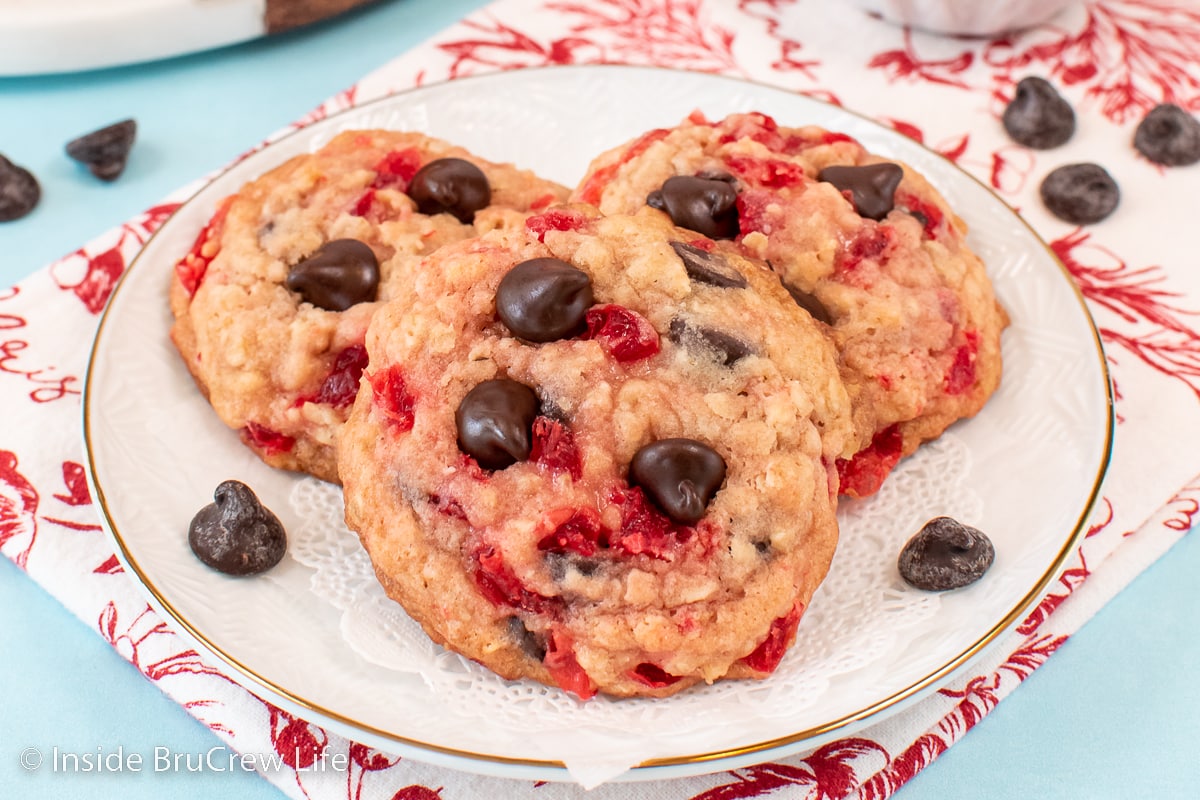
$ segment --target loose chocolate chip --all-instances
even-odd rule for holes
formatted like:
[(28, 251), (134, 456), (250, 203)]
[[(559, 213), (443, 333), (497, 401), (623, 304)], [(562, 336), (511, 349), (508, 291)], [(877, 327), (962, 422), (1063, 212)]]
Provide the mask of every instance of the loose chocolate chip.
[(898, 561), (899, 572), (905, 581), (916, 588), (929, 591), (941, 591), (963, 587), (977, 581), (994, 562), (994, 548), (988, 537), (977, 529), (945, 516), (931, 519), (908, 542), (901, 551)]
[(1016, 142), (1035, 149), (1049, 149), (1063, 144), (1073, 135), (1076, 126), (1075, 115), (1069, 103), (1061, 97), (1052, 84), (1040, 77), (1027, 77), (1017, 84), (1014, 96), (1003, 112), (1002, 121), (1007, 132)]
[(1137, 128), (1134, 137), (1134, 147), (1150, 161), (1167, 166), (1186, 166), (1200, 161), (1200, 121), (1175, 104), (1160, 104), (1150, 111)]
[(720, 254), (709, 252), (684, 242), (671, 241), (670, 245), (682, 262), (689, 277), (698, 282), (724, 288), (744, 288), (749, 285), (744, 276), (738, 271)]
[(640, 448), (632, 460), (629, 473), (631, 483), (641, 487), (655, 504), (672, 520), (678, 523), (690, 525), (701, 520), (712, 498), (724, 482), (726, 471), (725, 461), (715, 450), (695, 440), (683, 438), (672, 438), (657, 441)]
[(496, 294), (497, 312), (501, 319), (515, 335), (527, 341), (541, 343), (573, 337), (586, 330), (586, 311), (595, 303), (591, 279), (587, 274), (564, 261), (548, 257), (528, 260), (515, 265), (500, 281)]
[(795, 302), (814, 319), (827, 325), (833, 325), (833, 317), (816, 296), (800, 289), (784, 280), (783, 285)]
[(508, 379), (492, 379), (478, 384), (463, 399), (457, 409), (455, 417), (459, 446), (462, 451), (475, 458), (481, 467), (491, 470), (498, 470), (528, 458), (531, 448), (533, 422), (538, 413), (539, 401), (533, 390), (521, 383)]
[(885, 162), (859, 166), (837, 165), (824, 168), (818, 174), (818, 181), (831, 183), (840, 191), (850, 191), (855, 210), (862, 216), (878, 221), (883, 219), (894, 207), (894, 194), (903, 177), (903, 168), (897, 164)]
[(693, 326), (678, 317), (670, 322), (668, 337), (676, 343), (690, 350), (698, 350), (715, 353), (722, 366), (730, 367), (739, 360), (754, 353), (753, 347), (725, 332), (709, 328)]
[(245, 484), (236, 480), (228, 480), (221, 483), (214, 492), (214, 502), (202, 508), (191, 521), (188, 534), (189, 545), (195, 555), (206, 565), (223, 573), (240, 576), (258, 574), (275, 566), (284, 557), (288, 541), (283, 527), (276, 515), (263, 506), (253, 491)]
[(320, 308), (332, 311), (343, 311), (358, 303), (376, 300), (380, 274), (378, 261), (371, 247), (355, 239), (338, 239), (325, 243), (314, 253), (291, 267), (285, 281), (287, 288), (300, 295), (302, 299)]
[(507, 622), (509, 635), (515, 640), (518, 646), (525, 654), (536, 661), (540, 662), (545, 658), (546, 650), (544, 637), (529, 630), (520, 618), (514, 615), (507, 618)]
[(0, 154), (0, 222), (6, 222), (18, 219), (30, 213), (39, 201), (41, 192), (40, 187), (35, 177), (26, 169), (14, 164)]
[(428, 163), (415, 174), (409, 184), (407, 193), (416, 203), (420, 212), (426, 214), (450, 213), (464, 223), (471, 223), (477, 211), (487, 206), (491, 200), (491, 190), (487, 177), (480, 168), (468, 161), (458, 158), (443, 158)]
[(113, 181), (123, 172), (136, 135), (136, 122), (132, 119), (127, 119), (81, 136), (67, 143), (66, 152), (69, 157), (87, 166), (90, 172), (99, 179), (106, 181)]
[(1112, 213), (1119, 203), (1120, 193), (1116, 181), (1101, 167), (1092, 163), (1082, 163), (1062, 166), (1050, 172), (1043, 181), (1040, 188), (1041, 197), (1048, 210), (1061, 219), (1074, 224), (1087, 224), (1101, 221)]
[(677, 226), (695, 231), (713, 239), (734, 239), (739, 232), (736, 202), (737, 192), (729, 177), (702, 177), (698, 176), (675, 176), (666, 180), (660, 189), (649, 193), (646, 203), (652, 207), (666, 212)]

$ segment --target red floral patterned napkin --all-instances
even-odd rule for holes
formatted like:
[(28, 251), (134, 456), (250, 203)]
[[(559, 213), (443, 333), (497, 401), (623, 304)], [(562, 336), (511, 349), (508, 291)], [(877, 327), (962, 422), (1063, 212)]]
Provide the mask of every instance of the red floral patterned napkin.
[[(1142, 159), (1130, 147), (1134, 126), (1156, 102), (1170, 101), (1200, 112), (1200, 9), (1188, 0), (1081, 2), (1044, 26), (994, 41), (941, 38), (890, 26), (842, 3), (784, 0), (500, 0), (366, 77), (295, 124), (304, 124), (366, 99), (419, 84), (488, 71), (549, 64), (623, 62), (724, 73), (773, 84), (851, 107), (922, 141), (983, 181), (1026, 216), (1074, 276), (1100, 327), (1117, 391), (1117, 431), (1114, 458), (1092, 526), (1061, 578), (1033, 613), (955, 682), (893, 717), (799, 757), (702, 777), (642, 784), (639, 796), (659, 798), (748, 798), (768, 795), (885, 798), (962, 735), (1052, 654), (1076, 629), (1196, 522), (1200, 491), (1200, 277), (1178, 231), (1188, 229), (1198, 167), (1164, 169)], [(127, 262), (193, 186), (0, 294), (0, 397), (8, 423), (0, 441), (0, 550), (92, 626), (151, 680), (238, 751), (279, 754), (283, 768), (264, 775), (296, 798), (490, 798), (527, 793), (533, 784), (475, 776), (384, 754), (340, 738), (263, 702), (198, 656), (148, 606), (116, 560), (91, 507), (77, 432), (82, 380), (98, 314)], [(1034, 152), (1008, 141), (997, 119), (1016, 81), (1031, 73), (1054, 80), (1078, 111), (1079, 128), (1072, 142), (1059, 150)], [(1122, 185), (1122, 205), (1110, 219), (1089, 229), (1067, 225), (1045, 213), (1036, 186), (1050, 169), (1071, 161), (1099, 161)], [(579, 786), (540, 786), (539, 798), (578, 797)], [(307, 769), (338, 754), (350, 766), (344, 771)], [(588, 797), (628, 796), (628, 787), (607, 784)]]

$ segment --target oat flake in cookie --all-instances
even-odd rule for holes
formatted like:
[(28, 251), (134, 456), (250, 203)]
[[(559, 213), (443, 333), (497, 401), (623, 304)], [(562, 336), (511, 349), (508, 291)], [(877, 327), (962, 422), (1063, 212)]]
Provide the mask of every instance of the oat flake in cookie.
[(654, 130), (595, 158), (572, 198), (597, 205), (605, 213), (629, 213), (648, 204), (681, 225), (717, 237), (719, 250), (765, 259), (800, 306), (826, 326), (841, 356), (843, 376), (850, 394), (858, 439), (855, 457), (838, 462), (841, 493), (860, 497), (874, 493), (899, 460), (958, 420), (976, 414), (998, 385), (1001, 372), (1000, 335), (1007, 322), (979, 258), (966, 246), (966, 227), (932, 186), (909, 167), (871, 154), (849, 136), (815, 127), (784, 128), (764, 114), (735, 114), (714, 123), (695, 113), (675, 128)]
[[(380, 302), (390, 300), (397, 277), (439, 246), (497, 228), (521, 227), (528, 212), (561, 199), (565, 189), (512, 166), (490, 163), (447, 143), (417, 133), (378, 131), (345, 131), (315, 153), (296, 157), (244, 186), (237, 194), (225, 199), (175, 270), (170, 302), (176, 321), (171, 335), (196, 381), (219, 416), (268, 464), (337, 481), (334, 438), (349, 412), (367, 358), (363, 343), (368, 322)], [(446, 201), (433, 213), (421, 213), (412, 195), (436, 195)], [(459, 194), (457, 183), (464, 162), (470, 167), (469, 190)], [(458, 170), (421, 170), (449, 158)]]
[(673, 226), (657, 212), (602, 218), (588, 206), (552, 208), (528, 220), (526, 230), (499, 231), (445, 247), (409, 272), (395, 300), (379, 309), (368, 331), (366, 376), (339, 444), (348, 525), (359, 534), (383, 586), (435, 640), (509, 678), (532, 678), (578, 695), (665, 696), (706, 680), (766, 677), (782, 659), (813, 592), (826, 574), (836, 542), (836, 459), (849, 452), (849, 402), (830, 342), (761, 264), (716, 250), (713, 240)]

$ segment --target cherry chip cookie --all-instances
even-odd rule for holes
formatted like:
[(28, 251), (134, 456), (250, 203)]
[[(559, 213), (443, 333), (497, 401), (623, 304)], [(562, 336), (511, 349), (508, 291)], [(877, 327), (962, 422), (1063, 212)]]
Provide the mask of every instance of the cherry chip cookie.
[(564, 197), (565, 189), (514, 167), (490, 163), (452, 145), (419, 134), (373, 130), (343, 132), (315, 153), (299, 156), (258, 178), (224, 201), (176, 268), (169, 301), (176, 320), (171, 336), (196, 381), (223, 422), (238, 431), (242, 440), (268, 464), (337, 481), (334, 437), (350, 410), (366, 360), (363, 336), (378, 304), (391, 298), (396, 277), (439, 246), (497, 228), (520, 227), (529, 210), (544, 207)]
[(602, 218), (592, 208), (569, 206), (529, 218), (525, 230), (501, 231), (443, 248), (409, 273), (399, 298), (378, 311), (367, 334), (368, 370), (338, 448), (348, 525), (358, 533), (383, 586), (435, 640), (509, 678), (531, 678), (578, 695), (663, 696), (719, 678), (761, 678), (773, 672), (793, 640), (801, 616), (827, 570), (837, 541), (835, 460), (849, 451), (849, 402), (830, 342), (766, 269), (748, 259), (716, 252), (713, 240), (675, 227), (655, 212)]
[(596, 205), (605, 213), (628, 213), (650, 205), (681, 226), (719, 240), (719, 249), (763, 259), (776, 271), (797, 304), (829, 331), (841, 356), (844, 379), (851, 397), (858, 440), (857, 454), (838, 463), (842, 493), (859, 497), (873, 494), (900, 459), (959, 419), (975, 415), (998, 386), (1001, 374), (1000, 333), (1008, 323), (980, 260), (966, 245), (966, 225), (924, 178), (905, 165), (873, 156), (851, 137), (816, 127), (785, 128), (764, 114), (736, 114), (714, 123), (696, 113), (673, 129), (657, 129), (595, 158), (572, 197)]

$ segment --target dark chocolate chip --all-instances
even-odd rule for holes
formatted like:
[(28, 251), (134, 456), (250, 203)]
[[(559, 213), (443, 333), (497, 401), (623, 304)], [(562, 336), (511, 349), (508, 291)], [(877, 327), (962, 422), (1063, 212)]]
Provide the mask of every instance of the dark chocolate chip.
[(136, 136), (136, 122), (132, 119), (126, 119), (74, 139), (66, 144), (66, 152), (69, 157), (87, 166), (92, 175), (105, 181), (114, 181), (123, 171)]
[(666, 212), (677, 226), (695, 231), (713, 239), (734, 239), (739, 231), (736, 203), (737, 193), (735, 186), (724, 177), (703, 177), (698, 176), (675, 176), (666, 180), (660, 189), (649, 193), (646, 203), (652, 207)]
[(546, 647), (544, 637), (528, 629), (520, 618), (514, 615), (507, 618), (508, 632), (523, 652), (533, 660), (540, 662), (546, 657)]
[(375, 301), (377, 295), (380, 273), (377, 259), (372, 249), (364, 243), (353, 239), (339, 239), (325, 243), (314, 253), (291, 267), (285, 282), (288, 289), (300, 295), (302, 299), (320, 308), (333, 311), (343, 311), (358, 303)]
[(587, 274), (564, 261), (548, 257), (528, 260), (515, 265), (500, 281), (496, 295), (497, 311), (500, 318), (516, 336), (531, 342), (548, 342), (576, 336), (586, 330), (586, 311), (595, 303), (591, 279)]
[(1052, 84), (1040, 77), (1027, 77), (1017, 84), (1014, 96), (1003, 112), (1002, 121), (1007, 132), (1018, 143), (1036, 149), (1049, 149), (1063, 144), (1073, 135), (1076, 126), (1075, 115), (1069, 103), (1060, 95)]
[(642, 488), (653, 502), (672, 520), (678, 523), (690, 525), (701, 521), (711, 500), (724, 482), (726, 471), (725, 461), (715, 450), (700, 442), (684, 438), (672, 438), (657, 441), (640, 448), (634, 456), (629, 470), (630, 482)]
[(706, 251), (693, 245), (677, 241), (671, 241), (670, 245), (682, 262), (689, 277), (698, 282), (724, 288), (744, 288), (748, 286), (748, 282), (742, 274), (731, 265), (725, 257), (719, 254)]
[(516, 381), (501, 378), (484, 381), (473, 388), (463, 399), (456, 411), (455, 419), (458, 435), (458, 443), (462, 451), (475, 458), (481, 467), (491, 470), (501, 469), (528, 458), (531, 448), (533, 422), (538, 414), (539, 400), (532, 389)]
[(676, 343), (690, 350), (701, 350), (707, 352), (714, 352), (722, 366), (730, 367), (739, 360), (756, 352), (750, 345), (723, 331), (690, 325), (681, 318), (675, 318), (670, 323), (668, 337)]
[(859, 166), (837, 165), (824, 168), (818, 174), (818, 181), (831, 183), (840, 191), (849, 191), (856, 211), (862, 216), (878, 221), (883, 219), (895, 207), (894, 194), (903, 177), (903, 168), (897, 164), (885, 162)]
[(14, 164), (0, 154), (0, 222), (12, 221), (23, 217), (32, 211), (39, 201), (41, 192), (39, 184), (33, 174), (26, 169)]
[(450, 213), (464, 223), (471, 223), (477, 211), (489, 205), (491, 198), (490, 183), (481, 169), (471, 162), (458, 158), (443, 158), (428, 163), (415, 174), (409, 184), (407, 193), (415, 201), (420, 212), (426, 214)]
[(1134, 137), (1134, 147), (1150, 161), (1167, 166), (1186, 166), (1200, 161), (1200, 121), (1179, 106), (1172, 104), (1160, 104), (1150, 111), (1137, 128)]
[(904, 546), (898, 560), (899, 571), (904, 580), (916, 588), (929, 591), (943, 591), (962, 587), (977, 581), (994, 562), (994, 548), (988, 537), (977, 529), (945, 516), (931, 519)]
[(804, 291), (785, 281), (783, 285), (795, 302), (815, 320), (828, 325), (833, 325), (833, 319), (828, 310), (815, 295)]
[(214, 502), (201, 509), (191, 521), (188, 533), (189, 546), (197, 557), (208, 566), (226, 574), (242, 576), (261, 573), (275, 566), (284, 556), (287, 546), (286, 534), (280, 521), (273, 513), (262, 505), (253, 491), (245, 484), (236, 480), (228, 480), (221, 483), (214, 492)]
[(1047, 209), (1062, 220), (1075, 224), (1087, 224), (1102, 221), (1117, 208), (1120, 198), (1120, 190), (1111, 175), (1100, 166), (1092, 163), (1081, 163), (1062, 166), (1050, 172), (1043, 181), (1040, 188), (1041, 197)]
[(770, 556), (772, 549), (770, 542), (767, 540), (756, 540), (753, 544), (758, 555), (764, 559)]

